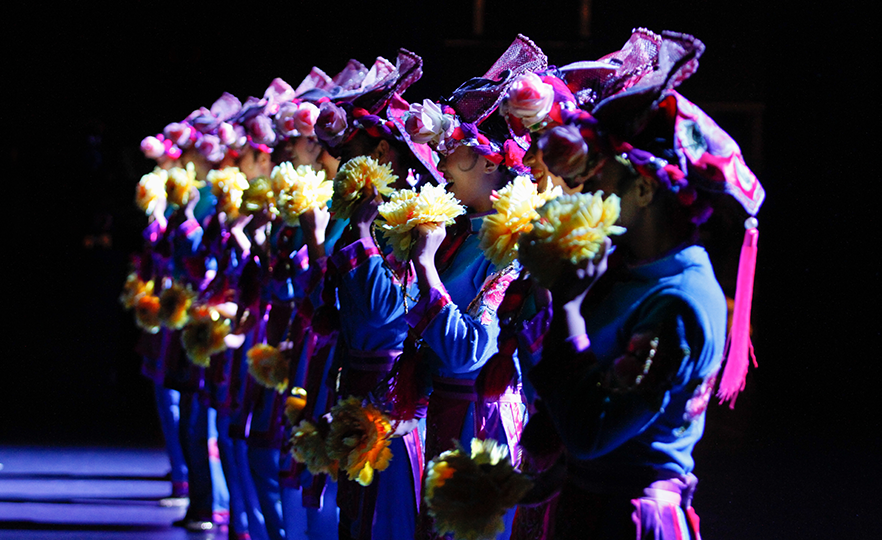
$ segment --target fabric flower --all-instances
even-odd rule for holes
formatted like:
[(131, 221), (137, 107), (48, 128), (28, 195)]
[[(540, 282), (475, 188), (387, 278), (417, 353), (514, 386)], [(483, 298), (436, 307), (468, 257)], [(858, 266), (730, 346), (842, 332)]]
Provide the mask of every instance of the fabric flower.
[(196, 180), (196, 173), (194, 164), (191, 162), (186, 164), (186, 168), (175, 167), (168, 170), (168, 175), (165, 188), (166, 190), (168, 201), (171, 205), (179, 207), (186, 205), (189, 200), (190, 194), (193, 188), (198, 189), (205, 184)]
[(491, 439), (482, 440), (476, 438), (471, 441), (471, 453), (467, 454), (458, 443), (456, 449), (444, 452), (429, 463), (425, 480), (425, 500), (430, 515), (434, 517), (436, 531), (441, 535), (451, 533), (455, 539), (474, 540), (491, 540), (504, 530), (503, 516), (507, 510), (515, 506), (532, 486), (532, 482), (514, 468), (508, 457), (508, 447)]
[(566, 178), (573, 178), (581, 173), (586, 169), (589, 158), (589, 148), (578, 128), (574, 126), (566, 125), (553, 127), (539, 139), (538, 146), (543, 155), (543, 160), (552, 174)]
[(156, 137), (152, 136), (148, 136), (141, 141), (140, 148), (145, 157), (153, 159), (157, 159), (165, 154), (165, 144)]
[(345, 137), (349, 127), (348, 125), (347, 114), (345, 110), (331, 102), (323, 102), (319, 108), (319, 114), (315, 123), (315, 133), (318, 138), (332, 147), (339, 145)]
[(562, 189), (558, 186), (539, 194), (537, 185), (524, 176), (520, 176), (498, 192), (494, 192), (491, 196), (496, 213), (486, 216), (479, 232), (480, 246), (487, 258), (498, 268), (506, 266), (517, 257), (518, 250), (517, 241), (521, 234), (529, 232), (533, 229), (532, 221), (540, 216), (535, 210), (550, 200), (562, 194)]
[(370, 192), (372, 187), (376, 187), (378, 192), (383, 195), (389, 195), (392, 191), (390, 185), (396, 181), (398, 177), (392, 173), (391, 165), (380, 165), (374, 158), (367, 156), (359, 156), (348, 161), (340, 167), (334, 181), (334, 192), (331, 211), (336, 214), (337, 219), (348, 219), (357, 205), (361, 202), (362, 194)]
[(418, 193), (411, 190), (399, 190), (392, 193), (390, 201), (379, 206), (378, 211), (383, 220), (378, 220), (377, 224), (393, 248), (393, 254), (399, 261), (406, 261), (409, 256), (409, 251), (413, 240), (411, 232), (418, 225), (434, 223), (452, 224), (456, 217), (465, 213), (465, 209), (454, 196), (446, 191), (444, 187), (425, 184)]
[(294, 459), (298, 462), (305, 464), (310, 473), (315, 474), (327, 473), (335, 482), (338, 476), (339, 462), (329, 456), (327, 447), (328, 425), (323, 418), (316, 424), (308, 420), (303, 420), (292, 430), (291, 443), (292, 447), (291, 452)]
[(285, 415), (290, 426), (296, 426), (301, 420), (306, 404), (307, 392), (304, 388), (298, 387), (292, 387), (290, 395), (286, 398), (285, 409)]
[(210, 163), (219, 163), (224, 157), (225, 151), (218, 136), (209, 134), (207, 134), (202, 136), (196, 144), (197, 151), (207, 159)]
[(258, 114), (245, 121), (245, 126), (254, 143), (258, 145), (265, 145), (272, 146), (276, 141), (277, 137), (273, 127), (273, 123), (270, 118), (262, 114)]
[(216, 197), (218, 210), (224, 212), (230, 220), (235, 219), (239, 213), (239, 209), (242, 204), (244, 191), (248, 189), (250, 185), (245, 175), (236, 167), (227, 167), (220, 170), (215, 169), (210, 171), (207, 176), (207, 180), (212, 187), (212, 194)]
[(154, 334), (158, 333), (161, 327), (161, 323), (158, 316), (160, 305), (159, 297), (151, 293), (136, 296), (134, 301), (134, 305), (136, 325), (147, 333)]
[(163, 131), (164, 136), (172, 141), (177, 146), (183, 148), (189, 148), (193, 139), (195, 138), (195, 129), (187, 123), (179, 123), (175, 122), (167, 125)]
[(246, 214), (253, 214), (263, 210), (272, 215), (276, 213), (275, 196), (271, 180), (265, 176), (259, 176), (249, 180), (249, 187), (244, 191), (242, 204), (240, 206), (240, 212)]
[(222, 317), (216, 309), (206, 305), (196, 305), (190, 311), (190, 322), (185, 326), (181, 336), (183, 347), (189, 359), (195, 364), (202, 367), (207, 367), (210, 363), (210, 357), (228, 349), (223, 339), (231, 332), (231, 325), (230, 320)]
[(519, 260), (544, 287), (550, 287), (561, 270), (561, 261), (568, 261), (572, 264), (595, 258), (606, 236), (622, 234), (626, 229), (613, 224), (619, 219), (620, 201), (616, 195), (609, 195), (604, 201), (602, 191), (592, 194), (562, 195), (550, 201), (538, 210), (539, 218), (532, 222), (533, 228), (530, 232), (522, 234), (519, 243)]
[(136, 189), (135, 204), (148, 215), (152, 214), (155, 208), (157, 201), (166, 196), (166, 184), (168, 180), (168, 172), (160, 167), (156, 167), (153, 171), (142, 176)]
[(411, 104), (405, 120), (405, 127), (413, 142), (420, 144), (430, 144), (434, 146), (442, 145), (447, 138), (451, 137), (456, 126), (455, 116), (442, 110), (441, 106), (431, 100), (425, 99), (422, 104)]
[(310, 165), (300, 165), (295, 170), (290, 162), (285, 162), (274, 168), (272, 176), (274, 179), (277, 175), (286, 177), (283, 188), (278, 192), (277, 203), (281, 216), (288, 225), (295, 226), (300, 215), (309, 209), (325, 207), (332, 197), (334, 186), (333, 182), (326, 179), (324, 170), (316, 172)]
[(389, 448), (391, 435), (393, 431), (388, 416), (371, 404), (363, 405), (361, 399), (356, 397), (350, 397), (345, 400), (341, 399), (330, 411), (331, 419), (327, 442), (328, 456), (340, 463), (340, 467), (346, 470), (348, 478), (356, 481), (364, 487), (372, 483), (375, 471), (380, 472), (387, 468), (393, 455)]
[(528, 128), (542, 123), (550, 112), (554, 104), (554, 90), (553, 86), (542, 81), (540, 77), (534, 73), (525, 73), (520, 75), (514, 80), (509, 88), (501, 108), (503, 115), (509, 114), (521, 119), (522, 123)]
[(286, 137), (299, 136), (315, 136), (315, 125), (319, 115), (319, 108), (310, 102), (292, 103), (289, 102), (281, 106), (279, 111), (275, 117), (276, 125), (281, 135)]
[(280, 393), (287, 391), (289, 370), (288, 360), (279, 349), (267, 344), (257, 344), (247, 351), (248, 371), (256, 381), (266, 388), (274, 389)]
[(154, 285), (154, 281), (150, 280), (146, 282), (140, 279), (137, 272), (133, 272), (128, 275), (119, 299), (125, 309), (131, 309), (135, 307), (138, 297), (146, 295), (153, 295)]
[(165, 289), (159, 294), (160, 305), (158, 316), (162, 324), (168, 328), (175, 330), (183, 328), (189, 322), (189, 310), (196, 295), (189, 285), (185, 286), (178, 283), (173, 283), (172, 286)]

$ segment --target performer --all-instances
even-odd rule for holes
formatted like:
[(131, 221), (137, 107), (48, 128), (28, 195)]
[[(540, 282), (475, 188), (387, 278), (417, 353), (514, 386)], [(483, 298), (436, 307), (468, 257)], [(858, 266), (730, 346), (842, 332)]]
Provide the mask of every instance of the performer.
[[(705, 114), (672, 89), (695, 71), (704, 44), (689, 35), (661, 33), (657, 65), (629, 88), (599, 103), (589, 114), (581, 110), (562, 115), (565, 123), (546, 132), (538, 144), (551, 171), (561, 174), (572, 187), (583, 183), (583, 190), (617, 194), (622, 199), (620, 224), (628, 229), (616, 242), (616, 255), (626, 263), (605, 274), (609, 249), (598, 259), (562, 275), (551, 288), (554, 317), (543, 347), (542, 361), (528, 374), (538, 393), (540, 412), (524, 432), (525, 447), (539, 440), (546, 411), (565, 446), (566, 481), (561, 490), (554, 538), (699, 538), (698, 519), (690, 505), (694, 487), (692, 449), (703, 433), (705, 409), (711, 396), (725, 346), (726, 304), (705, 250), (696, 243), (698, 226), (710, 215), (712, 194), (732, 193), (753, 216), (765, 197), (762, 188), (745, 164), (736, 143)], [(730, 354), (722, 390), (730, 398), (743, 384), (747, 348), (734, 342), (732, 347), (745, 353), (740, 363)], [(755, 228), (750, 228), (746, 238), (747, 253), (755, 244)]]
[[(398, 265), (373, 241), (371, 229), (379, 202), (374, 196), (362, 202), (353, 215), (341, 248), (329, 257), (325, 296), (334, 291), (339, 302), (340, 330), (338, 360), (341, 373), (339, 396), (367, 398), (389, 371), (402, 346), (408, 328), (404, 320), (406, 296), (416, 295), (414, 277), (407, 265)], [(333, 103), (323, 104), (317, 130), (323, 143), (345, 161), (354, 157), (369, 156), (390, 167), (398, 178), (396, 188), (408, 188), (408, 178), (422, 177), (417, 182), (427, 182), (428, 170), (434, 169), (427, 146), (412, 144), (400, 125), (380, 116), (390, 103), (401, 113), (408, 108), (400, 95), (421, 76), (422, 60), (415, 54), (401, 50), (395, 66), (379, 57), (371, 70), (374, 75), (385, 73), (372, 85)], [(413, 537), (422, 466), (422, 440), (416, 421), (400, 423), (390, 446), (394, 457), (387, 469), (376, 475), (366, 488), (342, 476), (338, 480), (338, 502), (340, 509), (339, 538), (388, 539)], [(344, 119), (349, 129), (345, 132), (334, 131), (335, 120)]]
[[(427, 413), (426, 458), (432, 458), (451, 447), (454, 439), (467, 446), (472, 438), (493, 438), (509, 446), (513, 461), (518, 461), (517, 443), (526, 416), (520, 389), (516, 387), (492, 400), (481, 400), (475, 388), (475, 381), (482, 367), (495, 352), (499, 327), (496, 311), (508, 285), (519, 274), (517, 263), (497, 269), (483, 255), (476, 235), (484, 216), (492, 210), (490, 195), (513, 179), (522, 168), (523, 151), (509, 137), (508, 130), (501, 118), (494, 113), (508, 86), (517, 74), (546, 68), (545, 55), (527, 38), (520, 36), (484, 76), (465, 83), (437, 108), (445, 114), (455, 113), (449, 132), (437, 133), (433, 141), (441, 157), (438, 166), (447, 183), (447, 188), (470, 212), (449, 229), (420, 225), (411, 257), (418, 277), (420, 301), (406, 316), (412, 335), (420, 340), (420, 351), (431, 372), (432, 386)], [(436, 538), (428, 515), (422, 512), (417, 534), (419, 538)], [(505, 517), (506, 530), (500, 537), (509, 538), (514, 511)], [(420, 126), (412, 124), (413, 135)]]

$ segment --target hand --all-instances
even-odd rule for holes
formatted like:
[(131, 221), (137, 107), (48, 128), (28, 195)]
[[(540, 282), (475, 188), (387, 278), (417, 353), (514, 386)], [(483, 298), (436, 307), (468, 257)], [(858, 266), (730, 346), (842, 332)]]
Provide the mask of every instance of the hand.
[(230, 349), (239, 349), (243, 345), (246, 336), (243, 334), (229, 334), (224, 337), (224, 342), (226, 346)]
[(435, 257), (439, 248), (446, 236), (446, 229), (442, 223), (430, 223), (419, 225), (414, 229), (417, 236), (412, 247), (411, 257), (417, 274), (421, 294), (427, 294), (430, 288), (443, 289), (443, 285), (438, 274), (435, 264)]
[(371, 227), (378, 214), (378, 206), (382, 203), (382, 199), (378, 195), (376, 187), (372, 187), (372, 191), (358, 204), (350, 217), (350, 225), (357, 234), (360, 239), (367, 239), (371, 238)]
[(185, 208), (184, 213), (187, 219), (195, 220), (194, 210), (200, 199), (200, 195), (199, 190), (192, 186), (189, 193), (189, 197)]
[(249, 214), (250, 215), (240, 215), (233, 223), (230, 230), (231, 234), (242, 253), (247, 256), (250, 252), (251, 246), (251, 241), (245, 233), (244, 230), (245, 226), (252, 220), (253, 215)]
[(605, 238), (603, 244), (594, 259), (583, 261), (579, 265), (574, 265), (565, 263), (562, 271), (550, 289), (554, 304), (561, 307), (574, 306), (577, 310), (580, 306), (587, 293), (597, 280), (606, 272), (611, 242), (609, 238)]
[(330, 211), (325, 207), (308, 209), (300, 215), (299, 219), (304, 235), (304, 239), (309, 251), (310, 260), (314, 261), (324, 256), (325, 254), (324, 246), (326, 238), (326, 230), (330, 220)]

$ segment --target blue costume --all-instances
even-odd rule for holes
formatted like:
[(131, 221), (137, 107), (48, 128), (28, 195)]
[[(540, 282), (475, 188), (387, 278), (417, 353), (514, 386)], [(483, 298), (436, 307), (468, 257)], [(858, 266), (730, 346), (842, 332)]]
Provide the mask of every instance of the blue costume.
[[(525, 418), (525, 409), (519, 389), (511, 389), (494, 401), (481, 400), (475, 388), (475, 381), (482, 367), (497, 350), (499, 327), (496, 312), (508, 285), (517, 275), (518, 267), (511, 266), (498, 272), (480, 251), (478, 235), (471, 233), (480, 229), (483, 216), (470, 217), (470, 229), (460, 233), (468, 235), (456, 251), (446, 268), (438, 267), (446, 291), (432, 289), (406, 317), (414, 332), (423, 339), (425, 359), (432, 368), (432, 387), (427, 414), (426, 457), (430, 459), (451, 448), (454, 437), (467, 447), (472, 438), (493, 439), (509, 446), (513, 461), (518, 459), (517, 443)], [(506, 538), (510, 535), (514, 510), (505, 515), (506, 530), (501, 537)], [(431, 535), (427, 529), (420, 534)]]
[(692, 245), (649, 263), (630, 268), (624, 279), (615, 282), (607, 295), (583, 306), (590, 347), (580, 352), (568, 343), (546, 340), (542, 360), (529, 375), (566, 448), (567, 481), (560, 496), (556, 525), (556, 538), (581, 538), (590, 533), (579, 527), (592, 523), (594, 533), (604, 538), (687, 538), (698, 523), (690, 504), (694, 484), (692, 451), (703, 432), (706, 408), (724, 350), (726, 327), (726, 303), (705, 250)]
[[(404, 319), (405, 302), (400, 279), (405, 280), (407, 293), (412, 299), (416, 292), (416, 284), (409, 266), (395, 268), (392, 261), (386, 262), (380, 250), (369, 239), (361, 239), (341, 249), (329, 259), (329, 270), (334, 275), (341, 312), (340, 353), (342, 373), (340, 395), (366, 397), (387, 376), (396, 358), (401, 352), (409, 327)], [(388, 468), (374, 477), (371, 486), (363, 487), (345, 478), (339, 478), (340, 538), (387, 540), (398, 538), (413, 538), (422, 469), (422, 439), (416, 428), (403, 436), (392, 438), (390, 447), (393, 457)]]

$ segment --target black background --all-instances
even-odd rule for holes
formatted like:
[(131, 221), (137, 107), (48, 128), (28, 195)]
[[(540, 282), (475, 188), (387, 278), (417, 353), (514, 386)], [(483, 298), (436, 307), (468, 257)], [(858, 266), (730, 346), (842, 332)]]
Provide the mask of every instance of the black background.
[[(691, 33), (708, 45), (699, 70), (680, 90), (708, 111), (743, 144), (748, 161), (768, 191), (759, 217), (761, 234), (753, 313), (754, 343), (761, 368), (752, 371), (735, 411), (712, 406), (707, 435), (696, 450), (701, 489), (696, 501), (706, 538), (806, 538), (857, 537), (878, 510), (880, 439), (876, 399), (880, 368), (878, 185), (878, 101), (868, 88), (878, 65), (867, 13), (846, 3), (781, 5), (764, 2), (592, 2), (591, 37), (578, 39), (576, 2), (486, 2), (485, 34), (476, 41), (471, 28), (471, 0), (445, 2), (287, 2), (224, 6), (135, 1), (59, 7), (19, 1), (7, 8), (2, 25), (2, 150), (4, 247), (2, 374), (0, 378), (0, 442), (157, 444), (160, 439), (149, 383), (140, 377), (132, 318), (115, 302), (126, 274), (127, 254), (137, 248), (145, 221), (132, 204), (134, 184), (152, 166), (137, 150), (140, 140), (228, 91), (240, 97), (259, 96), (275, 76), (296, 86), (314, 64), (333, 75), (352, 57), (368, 64), (378, 55), (393, 59), (398, 46), (408, 48), (424, 57), (424, 77), (406, 93), (410, 101), (440, 97), (469, 77), (483, 73), (519, 31), (535, 39), (556, 65), (599, 57), (622, 46), (635, 25)], [(106, 234), (113, 243), (108, 247), (86, 245)], [(742, 109), (726, 112), (719, 105), (735, 103)]]

